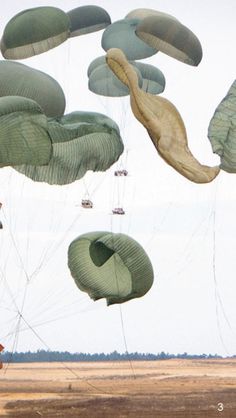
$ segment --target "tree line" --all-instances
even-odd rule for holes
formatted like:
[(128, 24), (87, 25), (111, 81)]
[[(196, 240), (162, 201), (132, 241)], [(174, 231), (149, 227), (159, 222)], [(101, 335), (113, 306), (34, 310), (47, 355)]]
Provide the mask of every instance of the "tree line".
[(58, 351), (40, 350), (35, 351), (37, 352), (26, 351), (28, 352), (5, 352), (1, 354), (0, 359), (1, 361), (6, 363), (11, 362), (17, 363), (36, 362), (60, 362), (97, 361), (109, 361), (142, 360), (148, 361), (157, 360), (164, 360), (176, 358), (179, 359), (218, 359), (222, 357), (214, 353), (214, 355), (210, 354), (190, 354), (186, 353), (180, 354), (171, 354), (163, 352), (157, 354), (149, 353), (140, 353), (136, 352), (130, 353), (120, 353), (116, 351), (109, 353), (72, 353), (65, 351), (64, 352)]

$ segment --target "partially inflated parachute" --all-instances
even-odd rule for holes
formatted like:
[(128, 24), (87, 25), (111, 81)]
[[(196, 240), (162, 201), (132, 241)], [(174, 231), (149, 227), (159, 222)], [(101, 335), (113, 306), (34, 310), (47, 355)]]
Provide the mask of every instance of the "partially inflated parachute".
[(52, 155), (48, 164), (41, 167), (33, 165), (14, 166), (15, 169), (36, 181), (62, 185), (71, 183), (83, 177), (88, 170), (97, 171), (106, 171), (120, 156), (124, 149), (118, 126), (113, 120), (103, 114), (92, 112), (81, 112), (77, 111), (59, 118), (53, 118), (48, 120), (48, 130), (52, 143)]
[(131, 299), (140, 297), (146, 294), (153, 284), (153, 269), (149, 258), (143, 248), (133, 239), (125, 234), (106, 232), (91, 232), (78, 237), (70, 244), (68, 252), (68, 264), (71, 274), (80, 290), (87, 292), (94, 301), (106, 297), (107, 305), (111, 305), (117, 303), (122, 303)]
[(45, 52), (59, 45), (67, 39), (70, 35), (70, 20), (67, 14), (58, 8), (52, 7), (35, 7), (37, 8), (28, 9), (21, 12), (14, 16), (6, 25), (1, 41), (1, 51), (3, 56), (8, 59), (22, 59)]
[(70, 20), (70, 37), (73, 37), (101, 30), (111, 24), (111, 19), (108, 13), (103, 8), (92, 5), (87, 6), (81, 6), (74, 9), (68, 12), (67, 14)]
[(209, 125), (208, 132), (208, 136), (210, 140), (212, 146), (213, 152), (219, 155), (221, 160), (220, 167), (224, 170), (231, 173), (236, 173), (236, 79), (231, 86), (227, 94), (217, 107), (211, 120)]
[(51, 157), (52, 149), (51, 139), (48, 132), (48, 125), (47, 118), (43, 113), (39, 105), (33, 100), (17, 96), (8, 96), (0, 98), (0, 167), (11, 166), (17, 164), (25, 164), (44, 165), (48, 163)]
[(46, 116), (52, 117), (61, 116), (64, 114), (65, 106), (65, 98), (64, 93), (58, 82), (44, 72), (32, 68), (23, 64), (11, 61), (0, 61), (0, 97), (5, 96), (22, 96), (33, 100), (39, 104)]

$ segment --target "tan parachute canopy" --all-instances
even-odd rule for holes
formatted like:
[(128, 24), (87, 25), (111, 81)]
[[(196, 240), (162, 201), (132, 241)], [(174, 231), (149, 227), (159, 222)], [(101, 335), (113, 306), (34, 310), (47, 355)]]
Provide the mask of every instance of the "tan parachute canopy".
[(138, 85), (137, 80), (137, 76), (132, 67), (127, 60), (123, 52), (116, 48), (112, 48), (107, 53), (107, 63), (121, 81), (125, 83), (130, 88), (130, 98), (132, 110), (135, 116), (145, 127), (157, 150), (164, 160), (181, 174), (190, 180), (196, 183), (206, 183), (210, 182), (218, 175), (220, 168), (201, 165), (193, 156), (188, 147), (187, 136), (185, 126), (180, 114), (173, 104), (165, 98), (158, 96), (154, 96), (141, 90)]

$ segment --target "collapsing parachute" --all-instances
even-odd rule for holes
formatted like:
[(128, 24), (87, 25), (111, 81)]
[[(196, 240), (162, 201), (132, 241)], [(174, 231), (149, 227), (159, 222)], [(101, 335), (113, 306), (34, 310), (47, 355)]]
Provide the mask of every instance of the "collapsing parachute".
[(64, 114), (65, 106), (65, 98), (64, 93), (58, 82), (44, 72), (32, 68), (23, 64), (11, 61), (0, 61), (0, 97), (5, 96), (22, 96), (33, 100), (39, 104), (46, 116), (52, 117), (61, 116)]
[(146, 294), (153, 284), (153, 279), (154, 275), (151, 263), (144, 249), (133, 239), (125, 234), (106, 232), (92, 232), (82, 235), (75, 239), (70, 245), (68, 251), (68, 264), (71, 274), (80, 290), (87, 292), (94, 301), (105, 297), (108, 305), (122, 303), (131, 299), (140, 297)]
[(48, 164), (40, 167), (29, 163), (21, 166), (14, 166), (15, 169), (36, 181), (59, 185), (68, 184), (83, 177), (88, 170), (97, 171), (106, 171), (120, 156), (124, 149), (118, 126), (113, 120), (103, 114), (92, 112), (81, 112), (77, 111), (61, 117), (48, 119), (48, 124), (47, 129), (52, 142), (52, 155)]
[(230, 173), (236, 173), (236, 79), (231, 86), (227, 94), (217, 107), (211, 120), (209, 125), (208, 132), (208, 136), (210, 140), (212, 146), (213, 152), (219, 155), (221, 160), (220, 168)]
[(135, 116), (145, 127), (157, 150), (164, 160), (174, 168), (181, 174), (190, 180), (197, 183), (207, 183), (213, 180), (219, 173), (219, 167), (210, 167), (200, 164), (191, 153), (188, 147), (186, 130), (180, 114), (173, 104), (165, 98), (158, 96), (154, 96), (141, 90), (138, 85), (136, 73), (134, 72), (132, 67), (127, 60), (123, 52), (116, 48), (112, 48), (107, 53), (107, 63), (121, 81), (125, 83), (130, 88), (130, 98), (132, 110)]
[(14, 16), (6, 25), (1, 41), (1, 51), (4, 58), (11, 59), (24, 59), (47, 51), (59, 45), (67, 39), (70, 35), (70, 20), (67, 14), (58, 8), (54, 7), (35, 7), (37, 8), (28, 9), (21, 12)]

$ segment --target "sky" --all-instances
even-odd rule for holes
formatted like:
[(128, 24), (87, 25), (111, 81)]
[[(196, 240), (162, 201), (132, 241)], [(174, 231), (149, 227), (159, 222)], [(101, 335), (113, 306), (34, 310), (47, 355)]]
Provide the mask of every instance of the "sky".
[[(105, 53), (101, 46), (102, 30), (95, 33), (73, 38), (46, 53), (20, 61), (25, 64), (48, 73), (60, 83), (66, 95), (66, 113), (82, 110), (104, 113), (115, 120), (120, 127), (125, 149), (120, 161), (104, 173), (87, 173), (83, 179), (66, 186), (51, 186), (44, 183), (36, 183), (10, 168), (0, 168), (0, 200), (3, 204), (1, 217), (4, 227), (0, 235), (0, 341), (8, 351), (33, 351), (41, 349), (81, 352), (158, 352), (232, 355), (236, 353), (235, 277), (236, 263), (235, 253), (236, 243), (236, 176), (222, 171), (211, 184), (195, 184), (184, 178), (164, 162), (157, 153), (145, 129), (134, 117), (129, 105), (129, 98), (105, 98), (88, 91), (87, 68), (92, 60)], [(209, 165), (219, 164), (218, 156), (213, 154), (207, 135), (208, 126), (215, 109), (227, 92), (235, 77), (236, 58), (234, 54), (236, 34), (235, 19), (236, 5), (234, 0), (225, 0), (223, 9), (221, 2), (171, 0), (121, 1), (106, 0), (92, 3), (102, 7), (110, 14), (112, 22), (124, 18), (131, 10), (142, 7), (155, 9), (173, 15), (196, 34), (202, 44), (203, 58), (198, 67), (189, 66), (161, 53), (141, 61), (156, 65), (165, 75), (166, 87), (162, 95), (177, 107), (186, 125), (189, 147), (196, 158), (202, 163)], [(67, 250), (71, 241), (82, 233), (103, 230), (128, 234), (142, 245), (151, 260), (155, 275), (153, 287), (144, 297), (119, 305), (107, 307), (104, 300), (94, 302), (76, 287), (67, 265)], [(10, 0), (1, 6), (1, 34), (9, 19), (22, 10), (38, 6), (55, 6), (67, 11), (79, 6), (92, 4), (86, 1), (79, 4), (73, 0), (50, 1)], [(91, 197), (95, 209), (85, 210), (80, 207), (81, 198)], [(125, 178), (115, 179), (114, 172), (116, 168), (127, 168), (129, 175)], [(111, 216), (112, 208), (122, 206), (127, 213), (123, 216)]]

